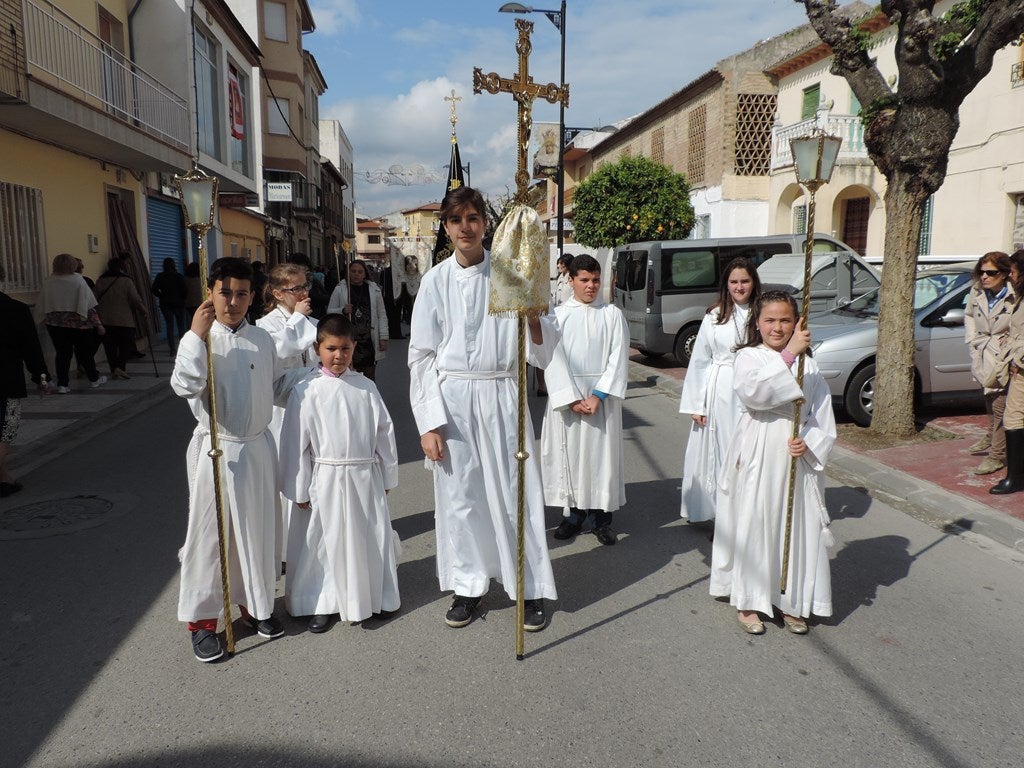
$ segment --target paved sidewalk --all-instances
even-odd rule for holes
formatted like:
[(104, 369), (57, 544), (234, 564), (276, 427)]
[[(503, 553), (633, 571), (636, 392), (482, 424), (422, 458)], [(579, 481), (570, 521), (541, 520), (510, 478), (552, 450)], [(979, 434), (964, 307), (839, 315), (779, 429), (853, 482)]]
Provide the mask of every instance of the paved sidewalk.
[[(978, 410), (946, 410), (940, 415), (924, 414), (924, 423), (950, 433), (952, 439), (866, 451), (839, 440), (827, 469), (829, 476), (846, 486), (863, 488), (869, 494), (942, 530), (969, 531), (1024, 553), (1024, 493), (996, 497), (987, 490), (1006, 475), (1004, 471), (984, 476), (974, 475), (972, 471), (984, 457), (968, 455), (967, 448), (983, 434), (987, 416)], [(685, 371), (667, 359), (650, 361), (634, 351), (630, 358), (631, 376), (655, 379), (657, 385), (677, 400)]]
[[(987, 489), (1004, 476), (1003, 472), (981, 477), (970, 472), (983, 458), (969, 455), (965, 449), (982, 434), (985, 414), (970, 411), (945, 413), (926, 419), (929, 424), (955, 435), (949, 440), (874, 450), (861, 450), (839, 441), (828, 469), (829, 476), (846, 486), (863, 488), (869, 494), (943, 530), (969, 531), (1024, 553), (1024, 495), (992, 496)], [(156, 374), (152, 358), (137, 358), (129, 364), (130, 381), (113, 380), (93, 390), (85, 379), (73, 380), (71, 395), (29, 396), (23, 403), (22, 423), (10, 463), (15, 476), (24, 475), (56, 457), (82, 446), (96, 433), (110, 428), (144, 411), (163, 398), (174, 396), (168, 383), (174, 360), (164, 349), (155, 354)], [(676, 400), (685, 370), (668, 366), (658, 369), (635, 353), (630, 362), (630, 378), (651, 380)]]

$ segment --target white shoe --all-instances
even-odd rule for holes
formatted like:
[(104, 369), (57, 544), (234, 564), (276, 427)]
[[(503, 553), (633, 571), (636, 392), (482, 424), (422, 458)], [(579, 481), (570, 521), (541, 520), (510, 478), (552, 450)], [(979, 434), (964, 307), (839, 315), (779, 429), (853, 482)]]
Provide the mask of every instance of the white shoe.
[(107, 383), (108, 379), (106, 376), (101, 375), (96, 381), (90, 383), (90, 388), (97, 388), (103, 384)]
[(71, 394), (71, 389), (67, 386), (57, 386), (56, 390), (58, 394)]

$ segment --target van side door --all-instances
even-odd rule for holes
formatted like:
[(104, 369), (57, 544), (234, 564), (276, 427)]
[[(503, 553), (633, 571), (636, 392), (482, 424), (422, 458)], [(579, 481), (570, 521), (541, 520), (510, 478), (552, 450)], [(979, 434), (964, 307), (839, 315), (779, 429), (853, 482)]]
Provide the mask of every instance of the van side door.
[(631, 342), (642, 346), (646, 343), (646, 329), (649, 270), (647, 250), (631, 250), (623, 249), (617, 253), (615, 268), (615, 302), (623, 311), (629, 330)]

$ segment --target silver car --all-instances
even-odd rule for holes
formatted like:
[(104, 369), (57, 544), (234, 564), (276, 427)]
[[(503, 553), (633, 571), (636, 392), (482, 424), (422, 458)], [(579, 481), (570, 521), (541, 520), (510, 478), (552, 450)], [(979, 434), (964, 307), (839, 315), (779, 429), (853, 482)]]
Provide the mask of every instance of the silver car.
[[(921, 270), (916, 277), (913, 308), (915, 328), (915, 392), (922, 405), (945, 401), (981, 400), (981, 387), (971, 376), (969, 351), (965, 341), (964, 316), (972, 282), (973, 262)], [(875, 290), (841, 308), (809, 316), (814, 358), (829, 386), (835, 404), (843, 408), (855, 423), (863, 427), (870, 426), (875, 394), (876, 355), (880, 290)]]

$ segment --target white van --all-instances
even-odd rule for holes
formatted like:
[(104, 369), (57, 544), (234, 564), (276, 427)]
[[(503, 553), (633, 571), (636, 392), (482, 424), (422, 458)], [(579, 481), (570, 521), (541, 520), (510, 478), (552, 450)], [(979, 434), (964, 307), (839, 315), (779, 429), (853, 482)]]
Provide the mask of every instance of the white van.
[[(618, 247), (615, 252), (613, 300), (624, 312), (630, 332), (631, 345), (650, 357), (672, 352), (684, 367), (688, 364), (699, 327), (708, 307), (716, 301), (722, 271), (733, 258), (744, 257), (757, 267), (764, 289), (779, 288), (799, 296), (802, 290), (805, 234), (759, 237), (641, 242)], [(881, 285), (879, 273), (843, 242), (827, 235), (816, 234), (812, 264), (812, 313), (835, 308)]]

